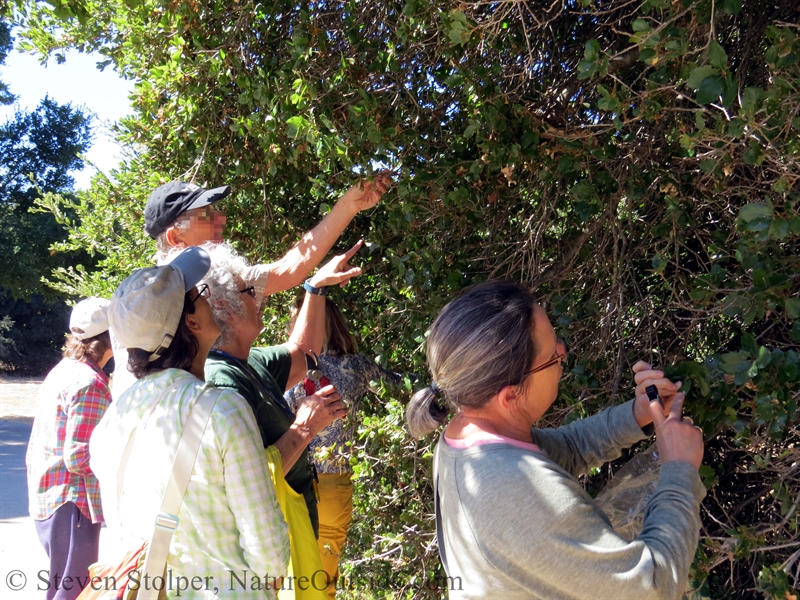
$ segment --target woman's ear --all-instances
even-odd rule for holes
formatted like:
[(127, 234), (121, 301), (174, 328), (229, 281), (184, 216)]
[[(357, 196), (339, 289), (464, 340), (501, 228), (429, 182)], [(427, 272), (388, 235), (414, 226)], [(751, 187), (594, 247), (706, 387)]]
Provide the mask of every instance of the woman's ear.
[(196, 315), (197, 314), (189, 313), (184, 316), (185, 323), (190, 332), (194, 335), (198, 334), (202, 329), (202, 327)]
[(497, 396), (497, 400), (499, 407), (506, 411), (511, 411), (514, 407), (520, 395), (520, 386), (513, 385), (508, 385), (501, 389)]

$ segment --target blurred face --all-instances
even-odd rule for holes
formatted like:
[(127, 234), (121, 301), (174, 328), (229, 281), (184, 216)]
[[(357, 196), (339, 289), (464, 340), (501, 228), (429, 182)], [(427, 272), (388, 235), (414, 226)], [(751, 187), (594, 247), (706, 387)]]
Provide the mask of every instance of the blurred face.
[(226, 222), (225, 214), (216, 207), (216, 203), (205, 207), (191, 210), (184, 213), (183, 217), (188, 220), (188, 226), (180, 230), (184, 245), (188, 247), (193, 246), (198, 246), (206, 242), (219, 243), (223, 241), (223, 233)]

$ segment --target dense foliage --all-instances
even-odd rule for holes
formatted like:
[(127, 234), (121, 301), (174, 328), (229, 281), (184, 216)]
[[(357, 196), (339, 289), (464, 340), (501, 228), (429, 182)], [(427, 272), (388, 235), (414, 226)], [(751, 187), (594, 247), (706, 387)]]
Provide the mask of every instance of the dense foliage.
[(0, 126), (0, 227), (2, 231), (0, 251), (8, 260), (0, 275), (0, 285), (9, 290), (17, 297), (28, 297), (35, 293), (53, 295), (52, 290), (40, 282), (42, 274), (48, 274), (54, 269), (75, 262), (75, 256), (50, 252), (50, 245), (67, 237), (65, 227), (57, 222), (51, 212), (31, 211), (43, 193), (70, 192), (75, 182), (70, 173), (83, 167), (83, 160), (78, 156), (89, 148), (91, 141), (91, 118), (69, 105), (60, 105), (46, 96), (33, 111), (17, 111), (13, 117)]
[[(80, 294), (107, 292), (131, 269), (147, 263), (154, 248), (141, 232), (143, 200), (156, 184), (177, 177), (233, 186), (228, 235), (251, 257), (277, 256), (320, 216), (354, 176), (387, 166), (395, 171), (397, 185), (373, 214), (358, 216), (343, 245), (362, 235), (369, 243), (361, 258), (367, 274), (338, 298), (379, 360), (425, 376), (423, 341), (432, 317), (461, 287), (488, 277), (512, 277), (533, 285), (573, 350), (559, 400), (546, 420), (553, 424), (583, 416), (630, 396), (630, 364), (642, 357), (684, 379), (688, 410), (709, 439), (702, 475), (709, 490), (691, 581), (701, 597), (789, 597), (800, 571), (798, 409), (800, 394), (800, 173), (800, 12), (796, 0), (646, 0), (638, 4), (617, 0), (427, 2), (142, 0), (53, 0), (48, 4), (18, 3), (31, 48), (58, 56), (63, 47), (97, 49), (125, 76), (137, 79), (133, 115), (121, 124), (119, 138), (138, 152), (111, 180), (100, 179), (75, 202), (49, 196), (44, 204), (57, 214), (74, 209), (82, 221), (62, 248), (84, 248), (99, 255), (102, 269), (57, 272), (57, 285)], [(439, 597), (446, 583), (435, 550), (431, 513), (430, 442), (415, 444), (402, 431), (402, 402), (387, 397), (370, 404), (359, 431), (357, 511), (345, 568), (351, 596), (374, 597), (378, 590), (406, 597)], [(283, 335), (279, 317), (269, 322), (273, 340)], [(596, 491), (608, 471), (585, 480)]]
[(41, 294), (34, 294), (27, 300), (16, 298), (5, 288), (0, 288), (0, 370), (18, 375), (39, 377), (45, 375), (60, 359), (69, 322), (71, 308), (64, 299), (47, 299)]
[[(5, 260), (0, 275), (0, 368), (31, 374), (44, 373), (58, 361), (70, 310), (66, 303), (67, 296), (44, 284), (41, 280), (55, 269), (89, 262), (83, 251), (51, 252), (51, 245), (67, 238), (66, 226), (58, 222), (52, 213), (36, 209), (35, 203), (43, 193), (70, 193), (74, 184), (71, 172), (81, 169), (84, 161), (78, 156), (89, 148), (91, 141), (91, 118), (80, 110), (45, 97), (32, 111), (16, 110), (13, 116), (0, 125), (0, 255)], [(8, 23), (0, 20), (0, 65), (14, 44)], [(0, 83), (0, 103), (11, 104), (15, 99), (6, 84)]]

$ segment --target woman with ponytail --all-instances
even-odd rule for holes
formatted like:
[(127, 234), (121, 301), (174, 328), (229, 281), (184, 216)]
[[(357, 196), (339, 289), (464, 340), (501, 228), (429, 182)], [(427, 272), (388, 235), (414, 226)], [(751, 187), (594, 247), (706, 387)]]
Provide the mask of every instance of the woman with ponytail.
[[(505, 598), (680, 598), (698, 541), (700, 502), (706, 493), (697, 472), (704, 452), (701, 432), (680, 415), (684, 400), (680, 387), (642, 361), (634, 364), (635, 399), (556, 429), (541, 429), (534, 426), (555, 400), (567, 350), (529, 289), (514, 282), (494, 280), (472, 287), (448, 304), (435, 320), (427, 340), (427, 357), (433, 383), (413, 396), (406, 415), (410, 433), (418, 438), (435, 430), (454, 412), (437, 445), (434, 461), (437, 533), (440, 554), (449, 578), (451, 599)], [(622, 450), (651, 435), (655, 429), (662, 465), (659, 483), (649, 501), (642, 533), (631, 542), (616, 534), (607, 519), (575, 477), (620, 456)], [(655, 384), (664, 405), (650, 402), (644, 389)]]

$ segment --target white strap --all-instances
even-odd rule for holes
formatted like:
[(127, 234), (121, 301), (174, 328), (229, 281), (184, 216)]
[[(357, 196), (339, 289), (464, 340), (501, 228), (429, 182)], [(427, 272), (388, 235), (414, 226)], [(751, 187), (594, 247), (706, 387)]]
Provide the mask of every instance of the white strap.
[[(188, 418), (175, 455), (159, 513), (156, 518), (154, 529), (149, 545), (143, 571), (144, 581), (153, 581), (155, 577), (162, 577), (165, 568), (172, 536), (179, 523), (178, 516), (199, 449), (202, 437), (215, 404), (221, 391), (207, 383), (194, 405)], [(137, 598), (141, 600), (158, 600), (159, 589), (150, 589), (140, 588)]]
[(138, 429), (148, 423), (155, 410), (159, 405), (161, 399), (178, 386), (187, 384), (187, 380), (194, 381), (194, 376), (180, 377), (164, 390), (153, 403), (149, 410), (143, 416), (140, 420), (140, 425), (134, 428), (129, 436), (118, 467), (116, 496), (117, 502), (117, 507), (121, 506), (123, 484), (127, 467)]

